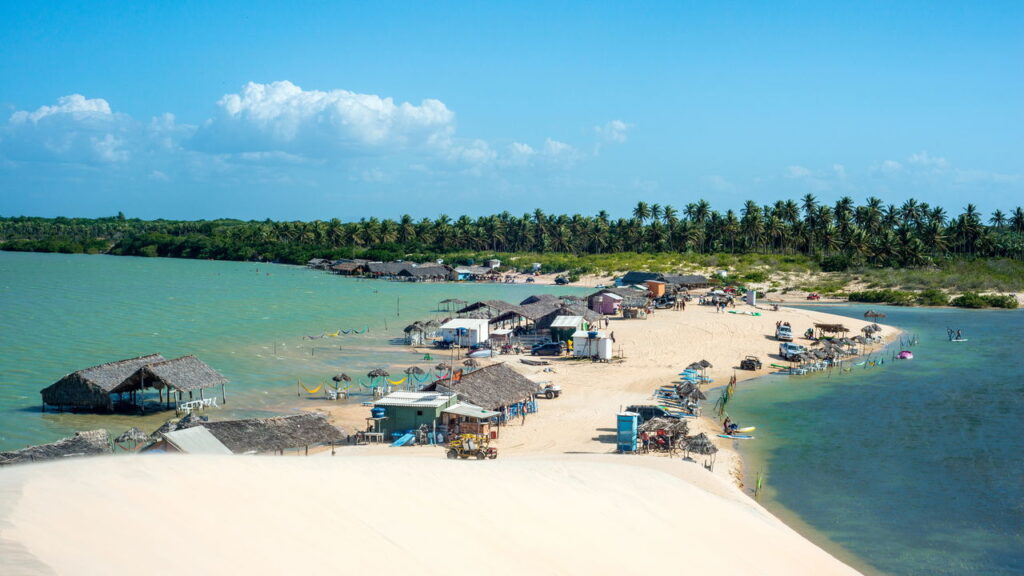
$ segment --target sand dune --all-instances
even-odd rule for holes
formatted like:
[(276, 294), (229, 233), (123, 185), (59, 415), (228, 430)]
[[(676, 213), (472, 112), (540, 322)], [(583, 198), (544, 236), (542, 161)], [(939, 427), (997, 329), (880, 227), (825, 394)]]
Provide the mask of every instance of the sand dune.
[(655, 468), (583, 458), (531, 457), (493, 461), (447, 461), (440, 457), (367, 456), (341, 452), (339, 456), (315, 458), (146, 456), (90, 459), (19, 467), (0, 473), (0, 492), (4, 506), (0, 520), (0, 571), (7, 575), (56, 573), (77, 575), (214, 573), (283, 574), (367, 573), (384, 574), (589, 574), (693, 573), (780, 574), (857, 574), (758, 508), (738, 499), (712, 494)]

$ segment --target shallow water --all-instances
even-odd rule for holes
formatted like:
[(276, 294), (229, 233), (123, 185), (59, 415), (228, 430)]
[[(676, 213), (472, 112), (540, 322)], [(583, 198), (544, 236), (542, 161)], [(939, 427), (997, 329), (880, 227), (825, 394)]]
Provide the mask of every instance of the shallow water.
[[(76, 430), (104, 427), (116, 434), (134, 425), (150, 432), (175, 413), (163, 412), (145, 417), (41, 412), (39, 390), (72, 371), (105, 362), (152, 353), (169, 358), (192, 353), (228, 377), (227, 405), (215, 415), (219, 418), (284, 412), (322, 402), (297, 389), (297, 379), (310, 389), (339, 372), (364, 379), (369, 370), (385, 366), (397, 381), (406, 366), (431, 367), (446, 357), (429, 361), (392, 341), (404, 337), (402, 328), (415, 320), (444, 317), (438, 302), (449, 297), (466, 300), (501, 299), (518, 302), (533, 293), (581, 294), (583, 289), (533, 285), (415, 284), (345, 278), (294, 266), (233, 262), (0, 252), (0, 451), (55, 440)], [(369, 327), (368, 333), (304, 341), (303, 336)]]
[[(883, 321), (918, 337), (914, 360), (892, 361), (893, 348), (872, 356), (886, 359), (885, 365), (798, 377), (770, 376), (741, 386), (728, 412), (742, 425), (757, 425), (757, 439), (740, 446), (747, 463), (747, 483), (753, 485), (759, 471), (766, 475), (762, 502), (785, 519), (796, 515), (825, 547), (838, 545), (874, 570), (892, 575), (1024, 575), (1024, 437), (1020, 430), (1024, 414), (1024, 311), (975, 311), (884, 307), (888, 317)], [(867, 306), (818, 307), (820, 310), (861, 318)], [(961, 329), (968, 342), (950, 343), (945, 328)]]

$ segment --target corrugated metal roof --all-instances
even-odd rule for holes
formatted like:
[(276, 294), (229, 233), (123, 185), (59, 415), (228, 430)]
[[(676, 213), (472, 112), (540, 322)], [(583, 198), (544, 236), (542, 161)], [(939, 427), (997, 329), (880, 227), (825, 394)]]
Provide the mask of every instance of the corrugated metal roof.
[(443, 410), (442, 412), (463, 416), (481, 419), (488, 419), (499, 415), (499, 412), (487, 410), (475, 405), (463, 402), (455, 405)]
[(452, 399), (455, 395), (433, 392), (395, 392), (374, 402), (374, 406), (396, 406), (419, 407), (429, 407), (436, 408), (444, 405)]
[(190, 454), (233, 454), (230, 450), (202, 425), (189, 428), (181, 429), (171, 432), (167, 432), (162, 435), (167, 442), (182, 452)]
[(581, 316), (558, 316), (551, 322), (550, 328), (577, 328), (584, 322), (584, 318)]

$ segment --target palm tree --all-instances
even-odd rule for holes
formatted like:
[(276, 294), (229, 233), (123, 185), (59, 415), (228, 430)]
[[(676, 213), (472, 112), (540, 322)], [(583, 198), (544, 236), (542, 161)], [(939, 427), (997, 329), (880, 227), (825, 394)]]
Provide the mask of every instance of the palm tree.
[(639, 201), (636, 206), (633, 210), (633, 217), (635, 218), (642, 224), (651, 216), (651, 212), (650, 208), (646, 202)]

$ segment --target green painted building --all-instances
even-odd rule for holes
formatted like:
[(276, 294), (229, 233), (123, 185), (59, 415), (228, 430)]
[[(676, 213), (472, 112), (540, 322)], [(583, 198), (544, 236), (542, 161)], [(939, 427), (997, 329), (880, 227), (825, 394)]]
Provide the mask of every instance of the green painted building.
[(444, 410), (459, 403), (457, 395), (437, 392), (395, 392), (374, 402), (374, 407), (383, 411), (383, 419), (378, 420), (377, 426), (379, 431), (384, 433), (386, 437), (390, 437), (392, 433), (415, 429), (424, 424), (430, 427), (439, 420)]

